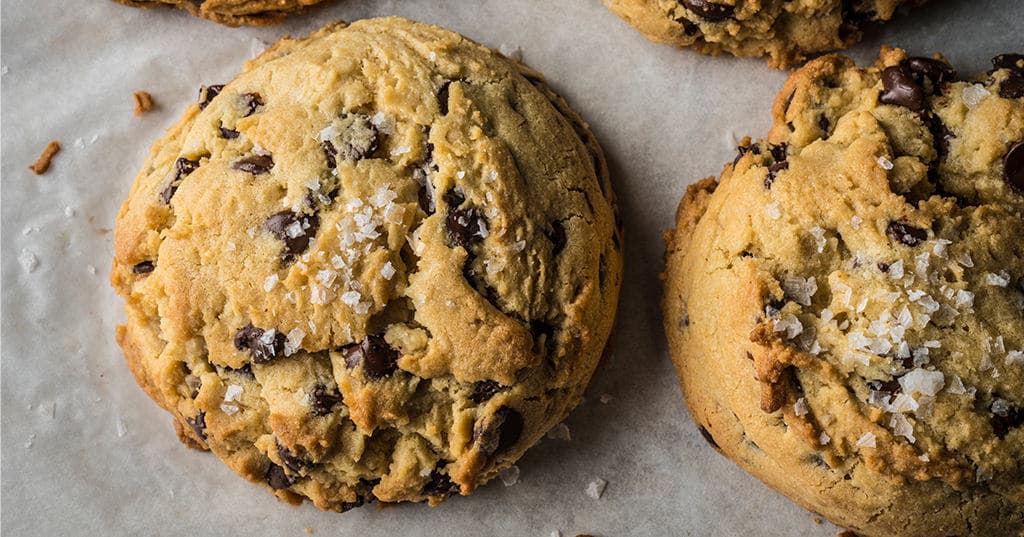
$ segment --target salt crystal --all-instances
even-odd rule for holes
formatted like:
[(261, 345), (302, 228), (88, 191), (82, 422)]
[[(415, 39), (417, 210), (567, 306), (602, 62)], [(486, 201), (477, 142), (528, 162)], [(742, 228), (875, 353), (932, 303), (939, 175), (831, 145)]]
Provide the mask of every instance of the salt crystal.
[(831, 440), (830, 436), (826, 433), (822, 432), (819, 437), (819, 441), (820, 445), (824, 446), (829, 444)]
[(340, 297), (343, 302), (351, 307), (359, 303), (361, 299), (361, 294), (357, 291), (352, 290), (344, 293)]
[(503, 469), (499, 472), (499, 475), (506, 487), (515, 485), (519, 482), (520, 474), (520, 470), (517, 465), (513, 465)]
[(391, 280), (397, 271), (390, 261), (387, 261), (381, 268), (380, 272), (382, 276), (385, 280)]
[(961, 378), (954, 375), (951, 381), (946, 389), (948, 393), (956, 395), (963, 395), (967, 393), (966, 389)]
[(940, 257), (946, 257), (947, 249), (948, 244), (949, 246), (953, 242), (945, 239), (936, 239), (935, 244), (933, 247), (933, 254)]
[(600, 478), (596, 478), (587, 485), (585, 492), (591, 498), (596, 500), (600, 499), (607, 485), (607, 481)]
[(1011, 351), (1006, 355), (1005, 362), (1006, 365), (1024, 365), (1024, 351), (1016, 350), (1015, 351)]
[(919, 368), (915, 368), (898, 379), (901, 386), (906, 393), (920, 393), (929, 396), (934, 396), (942, 389), (945, 383), (943, 373), (939, 371), (931, 371)]
[(808, 231), (815, 238), (816, 248), (818, 253), (822, 253), (827, 243), (825, 237), (826, 231), (822, 228), (818, 226), (814, 226)]
[(999, 416), (1004, 417), (1008, 416), (1010, 411), (1010, 406), (1008, 401), (1004, 399), (1000, 398), (995, 398), (991, 405), (991, 409), (994, 414)]
[(379, 111), (373, 115), (370, 119), (371, 124), (378, 128), (382, 126), (386, 121), (386, 117), (384, 113)]
[(969, 253), (965, 252), (960, 252), (956, 257), (957, 262), (964, 267), (969, 268), (974, 267), (974, 263), (972, 257)]
[(929, 462), (930, 458), (928, 453), (924, 453), (918, 457), (919, 460), (923, 462)]
[(239, 411), (239, 407), (236, 405), (234, 405), (223, 403), (220, 405), (220, 409), (226, 414), (230, 416), (235, 414)]
[(315, 305), (326, 305), (334, 299), (335, 295), (333, 291), (321, 285), (315, 283), (311, 285), (310, 296), (310, 302)]
[(394, 224), (401, 224), (405, 210), (402, 206), (389, 202), (384, 211), (384, 220), (389, 223)]
[(965, 105), (970, 109), (972, 109), (979, 105), (982, 100), (991, 95), (991, 94), (985, 87), (980, 84), (972, 84), (963, 88), (961, 97)]
[(465, 177), (466, 173), (466, 172), (461, 170), (456, 173), (456, 177), (459, 179), (463, 179)]
[(786, 294), (795, 300), (799, 304), (807, 306), (811, 305), (811, 301), (818, 288), (814, 276), (805, 279), (797, 276), (786, 276), (781, 283), (781, 285)]
[(297, 302), (296, 295), (294, 291), (289, 291), (285, 293), (285, 298), (288, 302), (292, 304), (296, 304)]
[(287, 334), (287, 338), (284, 347), (285, 356), (290, 356), (300, 349), (306, 334), (301, 328), (294, 328)]
[(227, 242), (223, 250), (224, 252), (228, 252), (235, 251), (236, 247), (235, 243), (231, 241), (227, 241)]
[(613, 400), (614, 399), (612, 395), (606, 393), (602, 393), (599, 397), (599, 401), (603, 404), (607, 404)]
[(877, 162), (879, 166), (886, 170), (891, 170), (894, 168), (894, 164), (887, 158), (883, 155), (878, 157)]
[(295, 239), (303, 234), (303, 227), (300, 221), (295, 221), (286, 228), (285, 229), (285, 235), (289, 238)]
[(546, 434), (547, 438), (555, 440), (571, 441), (571, 434), (568, 426), (563, 423), (559, 423)]
[(854, 215), (851, 219), (850, 223), (852, 228), (855, 230), (859, 230), (861, 225), (863, 221), (861, 217)]
[(803, 331), (803, 326), (799, 319), (792, 314), (786, 314), (780, 318), (773, 321), (773, 328), (775, 332), (785, 332), (786, 339), (793, 339)]
[(781, 212), (780, 207), (778, 201), (765, 205), (765, 214), (770, 218), (776, 220), (781, 218)]
[(801, 397), (796, 402), (793, 407), (794, 412), (796, 416), (801, 417), (807, 415), (809, 411), (805, 398)]
[(847, 365), (852, 365), (855, 363), (859, 363), (865, 366), (870, 366), (870, 356), (859, 352), (855, 352), (851, 351), (844, 354), (841, 359), (842, 362)]
[(75, 216), (75, 211), (72, 207), (68, 206), (67, 205), (64, 209), (64, 213), (66, 217), (70, 218), (74, 216)]
[(96, 267), (90, 264), (86, 266), (87, 270), (90, 274), (94, 275), (98, 272), (97, 271)]
[(18, 257), (19, 262), (26, 273), (31, 273), (39, 266), (39, 262), (37, 258), (33, 253), (26, 249), (22, 249), (22, 250)]
[(867, 432), (859, 438), (856, 443), (856, 446), (861, 447), (876, 448), (876, 437), (872, 432)]
[(279, 276), (275, 273), (266, 277), (263, 287), (266, 292), (270, 292), (277, 285), (279, 280)]
[(955, 303), (958, 308), (969, 308), (973, 307), (974, 302), (975, 294), (969, 291), (963, 290), (961, 289), (956, 291), (956, 301)]
[(890, 265), (888, 274), (891, 278), (895, 280), (901, 280), (904, 276), (904, 265), (902, 260), (898, 260)]
[(325, 287), (329, 288), (333, 287), (334, 283), (337, 278), (338, 274), (336, 271), (328, 269), (318, 270), (316, 277), (317, 281)]
[(1010, 281), (1010, 275), (1004, 270), (998, 274), (990, 273), (986, 273), (984, 277), (986, 284), (991, 286), (1006, 287)]
[(830, 308), (825, 308), (820, 311), (819, 317), (825, 322), (829, 322), (834, 318), (834, 314)]
[(895, 435), (904, 437), (912, 444), (916, 442), (916, 438), (914, 436), (914, 429), (912, 425), (902, 413), (896, 413), (892, 415), (889, 425)]
[(117, 418), (115, 425), (116, 429), (116, 433), (118, 437), (124, 437), (127, 432), (127, 430), (122, 418)]

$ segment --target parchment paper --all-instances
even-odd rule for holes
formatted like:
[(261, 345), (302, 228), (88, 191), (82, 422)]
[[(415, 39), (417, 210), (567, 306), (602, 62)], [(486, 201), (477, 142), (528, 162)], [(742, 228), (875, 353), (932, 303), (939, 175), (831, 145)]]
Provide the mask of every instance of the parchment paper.
[[(658, 306), (663, 246), (661, 237), (687, 184), (716, 172), (733, 157), (737, 138), (767, 133), (771, 102), (786, 76), (758, 60), (714, 59), (648, 42), (595, 0), (343, 0), (272, 28), (229, 29), (170, 10), (135, 10), (103, 0), (21, 0), (2, 3), (2, 419), (2, 530), (5, 535), (293, 535), (426, 536), (535, 535), (698, 535), (833, 536), (838, 530), (781, 497), (720, 456), (702, 440), (687, 413), (665, 349)], [(520, 482), (510, 487), (497, 480), (470, 497), (454, 498), (436, 509), (414, 504), (382, 510), (372, 506), (341, 515), (288, 506), (233, 474), (213, 456), (184, 448), (175, 438), (169, 418), (134, 384), (112, 335), (123, 305), (108, 286), (114, 216), (148, 148), (196, 96), (199, 85), (228, 81), (246, 59), (283, 34), (302, 35), (334, 20), (394, 14), (439, 24), (506, 52), (521, 47), (525, 61), (542, 73), (592, 125), (610, 160), (627, 230), (627, 265), (614, 354), (596, 375), (584, 403), (567, 419), (572, 441), (545, 439), (519, 462)], [(942, 50), (963, 73), (985, 70), (992, 54), (1024, 49), (1024, 2), (1006, 1), (939, 1), (872, 33), (852, 53), (861, 63), (871, 60), (883, 42), (902, 46), (919, 55)], [(26, 170), (51, 138), (64, 145), (48, 174), (38, 177)], [(160, 108), (135, 118), (131, 95), (139, 89), (151, 92)], [(591, 499), (584, 490), (597, 477), (609, 483), (600, 499)]]

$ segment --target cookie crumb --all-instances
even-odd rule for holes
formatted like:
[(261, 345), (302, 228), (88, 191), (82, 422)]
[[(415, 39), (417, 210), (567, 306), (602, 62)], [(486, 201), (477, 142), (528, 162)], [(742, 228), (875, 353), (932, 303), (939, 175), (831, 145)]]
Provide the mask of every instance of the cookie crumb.
[(151, 95), (145, 91), (136, 91), (133, 96), (135, 106), (134, 113), (135, 116), (139, 116), (155, 108), (155, 103)]
[(39, 266), (39, 262), (36, 256), (30, 251), (24, 248), (18, 258), (19, 262), (26, 273), (31, 273)]
[(499, 476), (506, 487), (514, 486), (520, 482), (520, 470), (517, 465), (513, 465), (500, 471)]
[(857, 534), (849, 530), (845, 530), (838, 534), (837, 537), (859, 537)]
[(314, 529), (311, 527), (305, 527), (304, 530), (307, 535), (311, 535), (314, 533)]
[(53, 158), (61, 149), (61, 145), (55, 140), (50, 141), (37, 160), (37, 161), (28, 167), (32, 171), (37, 175), (41, 175), (47, 172)]
[(557, 440), (571, 441), (571, 433), (567, 425), (563, 423), (559, 423), (546, 434), (548, 439)]

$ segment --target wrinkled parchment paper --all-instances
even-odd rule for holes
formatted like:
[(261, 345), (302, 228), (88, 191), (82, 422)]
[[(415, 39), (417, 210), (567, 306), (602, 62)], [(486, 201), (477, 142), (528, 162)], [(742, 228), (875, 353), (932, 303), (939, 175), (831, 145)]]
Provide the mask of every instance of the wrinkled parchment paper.
[[(687, 184), (716, 172), (733, 157), (737, 138), (767, 133), (771, 103), (785, 76), (758, 60), (714, 59), (649, 43), (595, 0), (342, 0), (275, 27), (229, 29), (170, 10), (135, 10), (104, 0), (8, 0), (2, 4), (2, 361), (2, 532), (7, 535), (250, 535), (467, 536), (683, 535), (832, 536), (838, 530), (786, 500), (718, 455), (702, 440), (687, 413), (662, 339), (658, 306), (663, 244), (661, 237)], [(112, 335), (123, 305), (107, 284), (116, 211), (148, 149), (205, 84), (228, 81), (245, 60), (284, 34), (303, 35), (330, 21), (392, 14), (443, 25), (505, 52), (521, 49), (525, 62), (540, 71), (592, 125), (610, 160), (627, 230), (627, 265), (614, 353), (597, 374), (582, 405), (566, 421), (572, 439), (545, 439), (519, 462), (520, 482), (508, 487), (498, 479), (471, 497), (453, 499), (436, 508), (413, 504), (381, 510), (371, 506), (341, 515), (288, 506), (233, 474), (211, 455), (187, 449), (175, 439), (170, 420), (133, 382)], [(943, 50), (960, 72), (984, 71), (992, 54), (1023, 49), (1024, 2), (935, 0), (932, 5), (868, 35), (852, 54), (867, 63), (883, 42), (902, 46), (919, 55)], [(26, 169), (52, 138), (64, 145), (46, 176), (36, 176)], [(159, 107), (139, 118), (133, 115), (132, 92), (150, 91)], [(608, 482), (599, 500), (585, 492), (597, 478)]]

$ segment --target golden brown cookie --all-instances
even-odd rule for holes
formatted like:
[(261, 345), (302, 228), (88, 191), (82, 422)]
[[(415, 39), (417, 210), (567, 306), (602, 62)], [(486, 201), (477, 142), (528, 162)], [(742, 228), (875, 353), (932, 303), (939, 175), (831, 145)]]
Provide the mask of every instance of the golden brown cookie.
[(864, 536), (1018, 536), (1024, 526), (1024, 56), (1003, 54), (994, 60), (995, 69), (972, 80), (961, 80), (941, 58), (908, 58), (902, 50), (884, 49), (874, 67), (859, 68), (849, 59), (834, 54), (813, 61), (791, 75), (775, 102), (773, 127), (766, 140), (745, 144), (717, 183), (712, 177), (691, 186), (679, 207), (675, 229), (665, 233), (668, 246), (663, 309), (666, 334), (691, 414), (713, 446), (745, 469), (800, 504)]
[(229, 26), (240, 26), (245, 25), (258, 26), (276, 24), (291, 14), (299, 12), (310, 6), (321, 3), (326, 0), (157, 0), (113, 0), (127, 6), (147, 8), (160, 7), (175, 7), (189, 11), (192, 15), (205, 18)]
[(887, 21), (894, 17), (899, 8), (923, 4), (924, 0), (610, 0), (602, 0), (608, 7), (654, 42), (670, 44), (679, 47), (691, 47), (704, 54), (717, 55), (724, 52), (743, 57), (765, 56), (772, 67), (781, 68), (802, 62), (808, 56), (827, 51), (846, 48), (859, 41), (866, 25)]
[(199, 99), (153, 148), (118, 216), (112, 283), (126, 301), (127, 321), (117, 336), (139, 385), (172, 415), (182, 441), (213, 452), (238, 473), (289, 500), (311, 499), (321, 509), (343, 510), (364, 502), (441, 501), (453, 493), (468, 494), (510, 465), (578, 403), (610, 336), (621, 279), (621, 238), (608, 172), (601, 150), (584, 122), (532, 71), (451, 31), (394, 17), (329, 26), (305, 39), (283, 39), (251, 63), (230, 84), (204, 87)]

